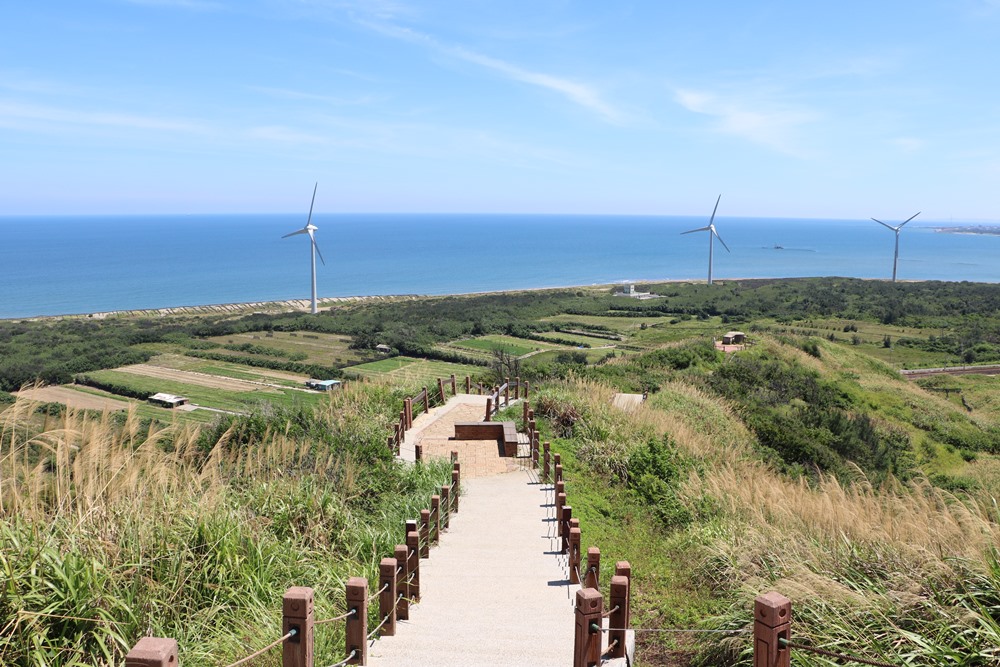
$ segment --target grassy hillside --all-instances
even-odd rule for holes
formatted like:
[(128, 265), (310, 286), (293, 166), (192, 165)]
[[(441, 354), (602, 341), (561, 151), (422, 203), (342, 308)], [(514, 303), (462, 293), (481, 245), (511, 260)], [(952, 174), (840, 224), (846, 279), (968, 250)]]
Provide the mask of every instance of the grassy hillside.
[[(494, 379), (493, 348), (526, 353), (518, 371), (539, 390), (531, 400), (544, 435), (563, 456), (570, 499), (588, 545), (605, 553), (605, 582), (616, 559), (630, 559), (636, 572), (634, 625), (654, 631), (639, 634), (643, 665), (749, 665), (751, 600), (763, 590), (779, 590), (795, 602), (794, 636), (801, 642), (899, 665), (991, 665), (1000, 663), (1000, 531), (995, 499), (1000, 495), (1000, 395), (992, 376), (938, 376), (907, 381), (898, 369), (1000, 360), (1000, 287), (989, 285), (812, 279), (640, 286), (665, 298), (638, 302), (594, 288), (342, 305), (315, 317), (281, 314), (148, 321), (0, 323), (0, 387), (15, 390), (24, 379), (52, 379), (85, 372), (136, 392), (174, 390), (246, 415), (215, 416), (210, 424), (149, 420), (150, 406), (115, 415), (45, 408), (0, 392), (0, 570), (6, 575), (0, 594), (0, 663), (22, 666), (113, 663), (141, 632), (176, 636), (190, 648), (184, 664), (219, 665), (245, 654), (248, 638), (277, 623), (274, 603), (286, 586), (305, 581), (318, 588), (319, 613), (334, 613), (343, 576), (369, 573), (445, 470), (405, 468), (391, 461), (383, 444), (402, 397), (451, 373)], [(293, 391), (313, 371), (352, 380), (333, 396)], [(730, 328), (748, 332), (751, 345), (730, 355), (717, 351), (711, 340)], [(611, 405), (614, 392), (650, 393), (636, 413), (625, 413)], [(832, 664), (796, 651), (794, 664)], [(372, 362), (381, 343), (393, 352)]]
[[(794, 633), (799, 642), (898, 664), (995, 664), (1000, 658), (1000, 574), (996, 550), (1000, 535), (991, 488), (987, 484), (955, 485), (954, 480), (996, 479), (994, 421), (974, 415), (900, 378), (884, 365), (849, 348), (818, 341), (818, 357), (802, 351), (797, 340), (763, 339), (751, 349), (723, 361), (697, 349), (675, 348), (619, 361), (599, 369), (600, 380), (572, 379), (544, 390), (536, 399), (547, 436), (567, 462), (567, 493), (587, 544), (632, 562), (637, 578), (636, 626), (654, 629), (741, 630), (749, 626), (754, 595), (775, 589), (794, 599)], [(745, 634), (641, 633), (640, 652), (647, 664), (749, 665), (751, 644)], [(638, 412), (627, 415), (611, 406), (609, 384), (627, 383), (633, 374), (656, 379), (657, 389)], [(887, 441), (899, 450), (895, 458), (850, 448), (860, 434), (851, 424), (866, 418), (874, 446)], [(948, 451), (964, 449), (977, 454), (968, 461), (956, 455), (950, 486), (927, 476), (925, 466), (942, 466)], [(751, 379), (732, 392), (731, 381), (749, 367)], [(828, 664), (798, 653), (797, 664)], [(802, 460), (802, 444), (812, 447), (813, 460)]]
[[(0, 664), (23, 667), (117, 664), (141, 635), (176, 637), (184, 649), (184, 665), (225, 665), (268, 643), (281, 625), (281, 595), (292, 584), (315, 587), (317, 619), (343, 613), (343, 581), (349, 576), (377, 577), (377, 564), (402, 538), (404, 520), (428, 505), (430, 495), (451, 475), (441, 466), (406, 467), (391, 460), (384, 441), (400, 396), (382, 387), (358, 387), (327, 396), (318, 408), (228, 418), (209, 430), (180, 425), (164, 429), (143, 424), (133, 412), (120, 427), (113, 419), (89, 417), (71, 410), (40, 425), (29, 401), (20, 401), (3, 413), (0, 431), (0, 570), (3, 574), (0, 590)], [(342, 655), (342, 624), (317, 631), (317, 660), (332, 664)]]

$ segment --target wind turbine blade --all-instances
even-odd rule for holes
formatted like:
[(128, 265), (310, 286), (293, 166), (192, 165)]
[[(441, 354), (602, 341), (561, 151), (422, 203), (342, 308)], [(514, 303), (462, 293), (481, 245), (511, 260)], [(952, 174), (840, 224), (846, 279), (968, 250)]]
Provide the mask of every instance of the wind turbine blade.
[(721, 199), (721, 194), (720, 194), (717, 199), (716, 205), (715, 206), (710, 220), (709, 227), (714, 223), (714, 218), (716, 214), (719, 203)]
[(325, 261), (316, 242), (314, 237), (311, 237), (314, 250), (315, 250), (324, 266), (325, 266)]
[(287, 238), (291, 236), (308, 233), (306, 229), (301, 229), (282, 236), (281, 238)]
[(895, 232), (896, 228), (875, 218), (870, 218), (874, 221)]
[(900, 228), (912, 220), (919, 215), (920, 215), (920, 212), (918, 212), (912, 216), (908, 219), (900, 224), (899, 226)]
[(683, 234), (687, 234), (704, 231), (710, 231), (711, 227), (707, 226), (705, 227), (699, 228), (683, 232), (680, 233)]
[(727, 252), (731, 252), (730, 250), (716, 230), (712, 229), (712, 233), (714, 233), (715, 237), (720, 241), (727, 251)]
[(312, 200), (311, 202), (309, 214), (307, 220), (307, 226), (310, 224), (315, 200), (316, 193), (318, 186), (318, 182), (316, 182), (314, 186), (314, 192), (312, 196)]

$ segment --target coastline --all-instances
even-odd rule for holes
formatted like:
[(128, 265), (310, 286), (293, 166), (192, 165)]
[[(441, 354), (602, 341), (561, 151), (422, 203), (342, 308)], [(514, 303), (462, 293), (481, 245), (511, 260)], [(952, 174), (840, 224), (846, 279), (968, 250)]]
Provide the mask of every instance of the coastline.
[[(257, 313), (276, 313), (298, 311), (307, 314), (311, 309), (311, 301), (307, 299), (240, 302), (178, 306), (158, 308), (118, 310), (15, 317), (0, 317), (0, 322), (60, 320), (73, 319), (102, 320), (120, 318), (152, 318), (179, 315), (187, 316), (208, 315), (243, 315)], [(705, 278), (665, 278), (626, 280), (604, 283), (536, 287), (432, 294), (359, 295), (339, 297), (318, 297), (318, 308), (322, 310), (341, 304), (384, 301), (415, 300), (431, 298), (464, 297), (493, 294), (534, 292), (554, 290), (608, 290), (628, 284), (640, 285), (678, 283), (703, 283)], [(715, 283), (720, 284), (736, 281), (763, 280), (798, 280), (812, 278), (816, 276), (800, 276), (796, 277), (738, 277), (715, 279)], [(898, 282), (915, 283), (923, 280), (907, 279)], [(861, 280), (884, 280), (880, 278), (857, 278)], [(842, 276), (825, 276), (830, 279), (845, 278)]]
[[(194, 315), (272, 313), (298, 311), (309, 313), (312, 302), (308, 299), (261, 301), (193, 305), (156, 308), (103, 311), (17, 317), (0, 317), (0, 322), (76, 319), (101, 320), (119, 318), (167, 317), (175, 315)], [(683, 279), (670, 278), (620, 281), (600, 284), (568, 285), (434, 294), (359, 295), (340, 297), (317, 297), (318, 308), (322, 309), (341, 304), (380, 301), (414, 300), (429, 298), (462, 297), (492, 294), (545, 291), (550, 290), (583, 289), (605, 290), (628, 284), (697, 282), (704, 279), (691, 278)], [(729, 280), (749, 280), (749, 278), (730, 278)], [(721, 284), (725, 280), (715, 280)]]

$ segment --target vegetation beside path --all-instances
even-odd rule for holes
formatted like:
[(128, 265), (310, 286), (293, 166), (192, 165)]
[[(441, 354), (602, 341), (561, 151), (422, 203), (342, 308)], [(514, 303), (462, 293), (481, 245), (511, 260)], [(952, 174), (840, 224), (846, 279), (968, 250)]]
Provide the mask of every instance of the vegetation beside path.
[[(1000, 538), (994, 499), (1000, 497), (1000, 411), (995, 377), (947, 375), (908, 381), (897, 370), (1000, 360), (1000, 287), (993, 285), (805, 279), (640, 286), (665, 298), (639, 302), (593, 288), (337, 305), (318, 316), (282, 314), (90, 321), (0, 322), (0, 628), (0, 663), (24, 666), (114, 663), (140, 633), (178, 636), (188, 665), (222, 665), (246, 654), (247, 644), (277, 625), (276, 600), (287, 585), (309, 583), (318, 590), (319, 613), (333, 613), (346, 574), (369, 574), (398, 537), (400, 523), (448, 471), (400, 466), (391, 460), (384, 443), (402, 398), (455, 371), (493, 382), (508, 374), (530, 379), (543, 436), (562, 452), (571, 504), (582, 525), (585, 545), (603, 549), (606, 582), (615, 560), (631, 560), (636, 577), (635, 626), (653, 629), (744, 629), (756, 593), (775, 588), (795, 602), (795, 635), (802, 642), (901, 665), (985, 665), (1000, 662)], [(214, 416), (199, 426), (146, 404), (116, 414), (76, 410), (12, 397), (23, 381), (65, 382), (83, 373), (141, 392), (175, 390), (248, 414)], [(749, 665), (746, 634), (641, 633), (639, 658), (647, 665)], [(171, 385), (114, 369), (137, 364), (211, 375), (217, 386)], [(312, 371), (349, 380), (342, 392), (328, 395), (291, 390)], [(748, 332), (751, 345), (729, 356), (715, 350), (711, 339), (732, 328)], [(649, 394), (639, 411), (627, 414), (610, 406), (614, 391)], [(241, 396), (228, 391), (226, 378), (279, 385)], [(553, 348), (518, 359), (516, 346)], [(827, 664), (798, 653), (799, 664)]]

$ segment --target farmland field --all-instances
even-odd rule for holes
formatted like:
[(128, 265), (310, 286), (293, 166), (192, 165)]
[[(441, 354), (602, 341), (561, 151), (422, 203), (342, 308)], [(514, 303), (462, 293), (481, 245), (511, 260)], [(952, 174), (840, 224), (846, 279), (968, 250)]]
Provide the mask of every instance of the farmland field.
[[(302, 353), (306, 355), (303, 363), (340, 367), (364, 362), (372, 359), (371, 352), (349, 349), (352, 339), (345, 335), (317, 333), (276, 331), (272, 332), (261, 331), (213, 337), (208, 340), (222, 344), (252, 344), (275, 349), (289, 354)], [(248, 356), (247, 353), (231, 352), (236, 360), (241, 356)], [(221, 352), (229, 352), (224, 350), (217, 350)]]
[(163, 392), (185, 396), (196, 404), (228, 411), (243, 412), (264, 401), (287, 407), (303, 404), (314, 404), (323, 399), (323, 394), (270, 387), (224, 378), (212, 378), (182, 371), (175, 371), (141, 364), (120, 369), (93, 372), (86, 374), (99, 381), (126, 386), (133, 390), (152, 393)]
[(17, 392), (18, 396), (35, 401), (61, 403), (71, 408), (102, 411), (106, 410), (113, 411), (128, 409), (130, 401), (104, 393), (103, 396), (81, 391), (72, 386), (44, 386), (46, 387), (30, 388)]
[(438, 379), (449, 378), (452, 373), (461, 384), (467, 375), (475, 377), (483, 371), (482, 367), (432, 360), (422, 360), (406, 357), (395, 357), (350, 367), (346, 372), (363, 378), (378, 379), (388, 379), (400, 386), (416, 388), (425, 386), (430, 387), (435, 386)]
[(541, 350), (557, 349), (564, 346), (553, 343), (547, 343), (502, 335), (489, 335), (476, 338), (451, 342), (449, 346), (490, 353), (494, 350), (504, 349), (516, 356), (520, 356)]
[(291, 387), (302, 387), (307, 377), (303, 375), (282, 371), (247, 366), (242, 364), (222, 361), (213, 361), (173, 354), (162, 354), (148, 361), (149, 365), (175, 370), (259, 383), (274, 384)]
[(545, 338), (554, 339), (553, 342), (562, 341), (574, 341), (581, 345), (588, 345), (593, 347), (614, 346), (618, 341), (598, 337), (579, 334), (560, 332), (542, 332), (537, 335)]

